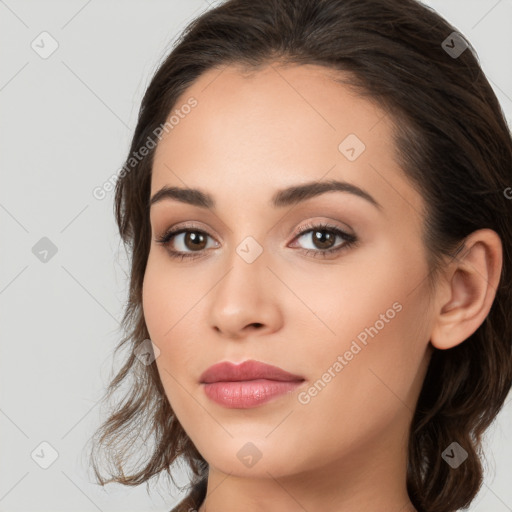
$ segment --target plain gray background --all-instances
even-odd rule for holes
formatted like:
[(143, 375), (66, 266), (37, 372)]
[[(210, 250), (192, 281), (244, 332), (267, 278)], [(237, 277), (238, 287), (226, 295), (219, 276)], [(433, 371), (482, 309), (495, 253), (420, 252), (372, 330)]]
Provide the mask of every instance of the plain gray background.
[[(119, 241), (112, 211), (112, 193), (97, 201), (91, 192), (119, 170), (127, 154), (142, 95), (154, 70), (170, 49), (173, 41), (190, 20), (210, 7), (205, 0), (100, 1), (96, 0), (40, 1), (0, 0), (0, 40), (1, 164), (0, 215), (2, 234), (0, 277), (1, 346), (0, 469), (0, 511), (168, 511), (183, 495), (175, 491), (172, 496), (161, 484), (149, 496), (144, 485), (134, 489), (112, 484), (104, 489), (89, 481), (84, 462), (84, 446), (100, 420), (98, 402), (111, 374), (113, 349), (120, 337), (118, 329), (127, 290), (126, 259)], [(470, 40), (512, 126), (512, 0), (432, 0), (423, 3), (432, 6)], [(512, 402), (511, 397), (488, 435), (486, 482), (470, 510), (481, 512), (512, 511)], [(43, 262), (36, 255), (39, 244), (55, 247)], [(50, 463), (52, 449), (41, 442), (49, 443), (59, 456), (46, 470), (35, 462)], [(47, 59), (39, 54), (50, 50), (53, 39), (59, 46)], [(38, 52), (31, 47), (46, 37)]]

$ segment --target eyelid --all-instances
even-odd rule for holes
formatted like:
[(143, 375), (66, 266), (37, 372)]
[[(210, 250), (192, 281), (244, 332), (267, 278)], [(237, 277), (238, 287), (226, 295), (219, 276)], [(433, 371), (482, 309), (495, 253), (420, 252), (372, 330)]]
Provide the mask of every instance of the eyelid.
[[(302, 235), (309, 229), (318, 228), (319, 225), (323, 225), (326, 228), (339, 230), (348, 236), (356, 236), (352, 229), (345, 224), (343, 227), (331, 223), (330, 218), (328, 221), (322, 220), (315, 220), (309, 219), (299, 225), (292, 234), (293, 240), (298, 236)], [(162, 234), (156, 238), (161, 239), (170, 233), (177, 234), (181, 230), (187, 229), (199, 231), (211, 237), (214, 237), (210, 232), (210, 228), (203, 228), (195, 223), (198, 221), (184, 221), (164, 230)], [(218, 237), (215, 233), (215, 237), (222, 238)]]
[[(347, 225), (340, 226), (338, 221), (324, 220), (314, 219), (310, 219), (300, 224), (296, 229), (293, 236), (295, 237), (303, 234), (309, 230), (322, 226), (324, 230), (325, 229), (330, 229), (337, 230), (342, 232), (349, 237), (356, 237), (356, 235), (352, 229)], [(336, 221), (338, 224), (335, 224)]]
[(212, 234), (213, 229), (209, 228), (203, 227), (197, 224), (198, 221), (184, 221), (186, 222), (179, 223), (163, 230), (162, 235), (156, 238), (162, 239), (170, 233), (176, 234), (183, 230), (192, 230), (196, 231), (201, 232), (213, 238), (219, 238), (216, 233)]

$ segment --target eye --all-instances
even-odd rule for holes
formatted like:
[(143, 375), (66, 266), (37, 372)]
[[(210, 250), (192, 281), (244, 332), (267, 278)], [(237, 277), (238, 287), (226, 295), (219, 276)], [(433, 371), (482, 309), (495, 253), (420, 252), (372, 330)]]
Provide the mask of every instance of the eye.
[[(307, 234), (314, 248), (302, 248), (305, 254), (310, 255), (324, 257), (341, 251), (349, 248), (357, 242), (356, 236), (343, 231), (338, 227), (326, 224), (304, 225), (293, 239), (307, 238)], [(168, 230), (160, 237), (156, 239), (157, 243), (167, 248), (169, 255), (173, 258), (177, 258), (181, 260), (188, 258), (196, 258), (203, 255), (204, 250), (208, 248), (207, 239), (212, 237), (204, 231), (191, 226)], [(340, 238), (343, 242), (334, 246), (336, 238)]]
[[(171, 257), (180, 259), (197, 257), (202, 254), (194, 254), (207, 248), (205, 244), (209, 235), (205, 232), (201, 230), (193, 228), (182, 227), (177, 229), (168, 231), (162, 236), (156, 239), (157, 243), (162, 245), (167, 248)], [(178, 249), (170, 248), (172, 244), (171, 241), (178, 245)], [(192, 247), (191, 253), (186, 251)]]
[[(349, 248), (357, 242), (356, 236), (343, 231), (338, 227), (326, 224), (304, 225), (297, 235), (294, 240), (302, 238), (309, 239), (312, 248), (305, 248), (304, 251), (307, 255), (311, 254), (314, 256), (326, 257), (330, 255)], [(337, 237), (343, 240), (342, 244), (334, 245)]]

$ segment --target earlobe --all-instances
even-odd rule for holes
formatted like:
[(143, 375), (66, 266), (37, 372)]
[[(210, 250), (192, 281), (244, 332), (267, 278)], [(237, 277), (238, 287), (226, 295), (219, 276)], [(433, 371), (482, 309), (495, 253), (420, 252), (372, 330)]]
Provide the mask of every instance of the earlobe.
[(474, 333), (484, 321), (490, 310), (496, 294), (500, 278), (502, 266), (502, 244), (499, 236), (495, 231), (488, 229), (482, 229), (474, 232), (466, 238), (464, 249), (448, 266), (443, 276), (443, 280), (438, 291), (438, 300), (437, 313), (431, 334), (431, 342), (434, 347), (442, 350), (451, 348), (461, 343)]

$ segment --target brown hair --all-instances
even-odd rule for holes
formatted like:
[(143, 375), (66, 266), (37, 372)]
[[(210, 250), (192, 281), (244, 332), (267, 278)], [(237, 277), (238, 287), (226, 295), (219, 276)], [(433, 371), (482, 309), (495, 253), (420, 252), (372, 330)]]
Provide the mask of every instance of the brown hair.
[[(406, 176), (422, 195), (428, 208), (424, 228), (424, 242), (429, 254), (429, 281), (433, 282), (445, 256), (454, 256), (468, 234), (485, 227), (496, 231), (502, 240), (504, 253), (502, 275), (490, 313), (475, 333), (462, 343), (448, 350), (434, 350), (411, 425), (408, 454), (407, 487), (410, 499), (418, 511), (446, 512), (469, 506), (483, 482), (481, 438), (502, 407), (512, 382), (512, 290), (512, 202), (505, 192), (512, 184), (512, 137), (498, 101), (480, 66), (471, 43), (456, 59), (441, 46), (455, 29), (433, 10), (415, 0), (229, 0), (191, 22), (155, 74), (143, 98), (129, 157), (146, 143), (165, 122), (181, 94), (206, 70), (231, 64), (254, 70), (274, 62), (322, 65), (340, 74), (339, 80), (385, 109), (393, 122), (397, 159)], [(128, 347), (128, 358), (108, 387), (107, 399), (111, 399), (121, 384), (129, 382), (124, 396), (95, 434), (97, 444), (108, 457), (110, 480), (101, 477), (94, 452), (90, 459), (100, 485), (113, 482), (136, 486), (165, 471), (172, 478), (170, 464), (184, 459), (196, 481), (207, 476), (208, 466), (177, 420), (166, 397), (155, 363), (145, 366), (139, 362), (134, 352), (149, 335), (142, 312), (142, 286), (151, 240), (148, 205), (154, 149), (116, 181), (115, 214), (122, 239), (131, 256), (129, 298), (122, 322), (126, 334), (117, 348)], [(454, 440), (468, 452), (468, 459), (454, 470), (440, 456)], [(130, 455), (140, 454), (137, 442), (154, 442), (149, 452), (128, 475), (123, 469)]]

